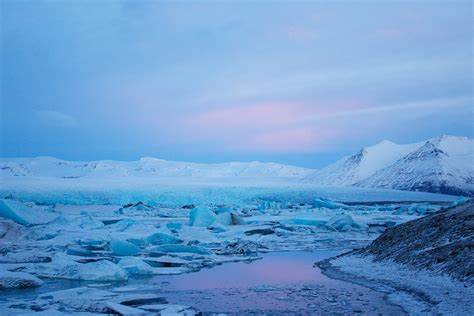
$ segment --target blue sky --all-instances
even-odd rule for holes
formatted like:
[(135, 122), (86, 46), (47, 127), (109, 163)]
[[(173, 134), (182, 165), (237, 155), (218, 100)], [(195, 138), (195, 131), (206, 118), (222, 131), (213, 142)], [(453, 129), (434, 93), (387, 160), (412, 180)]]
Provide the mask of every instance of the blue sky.
[(1, 157), (12, 157), (45, 155), (74, 160), (112, 159), (131, 160), (146, 156), (185, 161), (214, 162), (237, 160), (273, 161), (312, 167), (320, 167), (360, 148), (387, 139), (398, 142), (412, 142), (443, 134), (473, 136), (473, 91), (472, 5), (470, 1), (236, 1), (229, 3), (213, 1), (27, 1), (2, 0), (1, 25)]

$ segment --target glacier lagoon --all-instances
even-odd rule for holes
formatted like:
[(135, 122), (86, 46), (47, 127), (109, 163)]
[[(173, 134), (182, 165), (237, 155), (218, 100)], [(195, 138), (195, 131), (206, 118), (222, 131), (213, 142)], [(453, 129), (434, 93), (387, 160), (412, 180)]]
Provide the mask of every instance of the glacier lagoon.
[[(399, 314), (406, 312), (383, 293), (362, 286), (326, 278), (313, 263), (324, 258), (367, 245), (387, 228), (428, 214), (456, 201), (457, 197), (436, 194), (355, 188), (343, 188), (288, 184), (230, 184), (201, 185), (197, 184), (121, 183), (109, 185), (73, 179), (59, 179), (45, 187), (31, 179), (30, 186), (14, 186), (2, 191), (9, 211), (1, 214), (12, 219), (1, 219), (1, 240), (2, 255), (0, 271), (26, 274), (40, 279), (42, 283), (30, 288), (3, 289), (0, 310), (4, 314), (25, 312), (98, 313), (136, 314), (151, 313), (193, 315), (199, 313), (257, 314), (267, 312), (279, 314), (345, 313), (377, 313)], [(29, 211), (45, 221), (31, 223), (20, 221), (10, 213), (21, 215)]]

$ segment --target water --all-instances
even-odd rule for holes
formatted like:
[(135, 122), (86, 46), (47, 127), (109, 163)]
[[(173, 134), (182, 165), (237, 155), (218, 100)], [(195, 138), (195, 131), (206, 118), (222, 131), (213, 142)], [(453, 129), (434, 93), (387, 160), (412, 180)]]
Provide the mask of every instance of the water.
[(161, 295), (165, 296), (170, 303), (177, 304), (190, 305), (206, 313), (219, 312), (231, 313), (240, 315), (268, 313), (275, 314), (328, 314), (335, 313), (352, 314), (356, 313), (394, 315), (404, 314), (403, 310), (397, 306), (388, 304), (382, 294), (361, 286), (328, 278), (313, 264), (317, 261), (337, 255), (338, 251), (323, 251), (311, 252), (294, 251), (290, 252), (275, 252), (262, 255), (263, 259), (249, 263), (242, 262), (226, 264), (194, 273), (172, 276), (158, 276), (151, 278), (148, 284), (160, 285)]
[(237, 315), (253, 315), (265, 313), (275, 315), (303, 315), (326, 314), (354, 314), (358, 313), (369, 314), (399, 315), (404, 314), (402, 309), (386, 302), (383, 294), (361, 286), (328, 278), (313, 264), (317, 261), (337, 255), (339, 251), (327, 251), (310, 252), (297, 251), (285, 252), (276, 252), (264, 254), (262, 259), (251, 262), (229, 263), (192, 273), (170, 276), (157, 276), (145, 278), (132, 278), (128, 282), (116, 284), (105, 284), (101, 286), (97, 283), (63, 280), (47, 280), (43, 286), (35, 289), (3, 291), (0, 300), (13, 302), (17, 299), (34, 299), (37, 294), (83, 286), (99, 286), (104, 289), (114, 290), (120, 287), (119, 291), (133, 293), (152, 293), (165, 297), (169, 303), (191, 306), (206, 314), (217, 313), (227, 313)]

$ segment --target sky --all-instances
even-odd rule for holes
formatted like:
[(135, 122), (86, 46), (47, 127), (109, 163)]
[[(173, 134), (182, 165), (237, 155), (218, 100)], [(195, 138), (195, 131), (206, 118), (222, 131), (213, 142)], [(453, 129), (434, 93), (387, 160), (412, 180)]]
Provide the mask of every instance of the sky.
[(472, 1), (231, 1), (175, 1), (89, 0), (83, 1), (1, 0), (0, 125), (1, 157), (53, 156), (70, 160), (133, 160), (147, 156), (172, 160), (202, 162), (246, 161), (269, 161), (318, 168), (367, 146), (386, 139), (401, 143), (415, 142), (444, 134), (474, 137)]

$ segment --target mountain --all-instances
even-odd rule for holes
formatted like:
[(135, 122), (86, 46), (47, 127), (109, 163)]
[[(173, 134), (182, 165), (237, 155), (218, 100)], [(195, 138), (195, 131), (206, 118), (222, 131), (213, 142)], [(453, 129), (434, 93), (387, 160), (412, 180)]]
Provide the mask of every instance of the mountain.
[(402, 145), (386, 141), (373, 146), (364, 148), (359, 152), (353, 155), (345, 157), (334, 163), (305, 177), (302, 181), (325, 185), (335, 185), (386, 188), (414, 191), (419, 191), (460, 195), (474, 195), (474, 140), (466, 137), (457, 137), (444, 135), (424, 142)]
[(248, 162), (236, 162), (209, 164), (169, 161), (148, 157), (135, 161), (126, 162), (105, 160), (85, 162), (68, 161), (50, 157), (39, 157), (35, 158), (6, 158), (0, 159), (0, 177), (42, 177), (65, 178), (91, 178), (98, 177), (105, 178), (127, 177), (182, 178), (269, 178), (298, 179), (311, 173), (315, 169), (310, 169), (274, 163)]
[(332, 164), (320, 170), (316, 171), (303, 179), (306, 182), (314, 182), (322, 185), (351, 186), (393, 163), (407, 154), (419, 147), (421, 143), (402, 145), (391, 142), (386, 139), (378, 144), (369, 147), (365, 147), (355, 154), (347, 156)]

